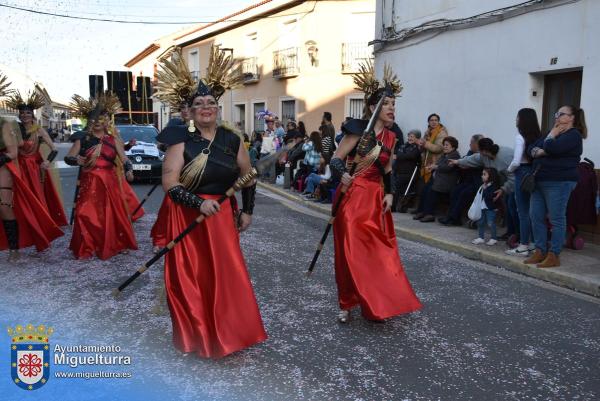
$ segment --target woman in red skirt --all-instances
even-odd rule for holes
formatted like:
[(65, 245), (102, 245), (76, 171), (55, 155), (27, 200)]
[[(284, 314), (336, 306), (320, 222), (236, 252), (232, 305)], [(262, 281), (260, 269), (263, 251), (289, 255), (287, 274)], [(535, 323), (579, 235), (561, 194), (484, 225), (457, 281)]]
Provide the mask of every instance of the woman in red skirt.
[[(422, 307), (406, 276), (398, 251), (392, 217), (390, 209), (393, 201), (393, 192), (391, 175), (392, 165), (392, 152), (396, 139), (395, 134), (386, 128), (394, 124), (395, 110), (395, 95), (402, 89), (387, 67), (384, 82), (387, 89), (380, 88), (367, 94), (365, 118), (369, 118), (379, 100), (384, 96), (383, 106), (374, 127), (374, 138), (370, 138), (372, 145), (365, 157), (359, 158), (357, 148), (363, 132), (367, 125), (367, 120), (352, 120), (344, 124), (344, 136), (330, 163), (332, 172), (342, 179), (337, 196), (344, 185), (347, 189), (333, 224), (335, 249), (335, 272), (340, 310), (339, 321), (345, 323), (349, 321), (351, 310), (360, 305), (362, 316), (369, 320), (380, 321), (397, 315), (416, 311)], [(348, 173), (351, 163), (356, 160), (359, 166), (351, 177)], [(368, 80), (354, 79), (358, 85)], [(372, 67), (364, 70), (372, 74)]]
[(77, 259), (89, 258), (95, 255), (101, 259), (107, 259), (121, 252), (131, 249), (137, 249), (137, 244), (126, 205), (125, 198), (118, 169), (123, 165), (127, 179), (132, 180), (132, 166), (124, 152), (122, 142), (116, 138), (109, 129), (110, 113), (118, 102), (112, 95), (106, 95), (89, 103), (95, 107), (88, 115), (88, 132), (77, 138), (65, 159), (66, 164), (81, 167), (81, 171), (78, 197), (76, 201), (75, 218), (70, 248)]
[[(31, 246), (35, 246), (38, 252), (48, 248), (51, 241), (63, 235), (63, 233), (50, 216), (36, 196), (30, 189), (28, 183), (22, 179), (22, 174), (18, 164), (18, 150), (21, 140), (19, 129), (16, 123), (0, 118), (0, 218), (3, 224), (0, 228), (0, 251), (8, 249), (9, 255), (8, 260), (12, 262), (19, 259), (19, 249)], [(33, 102), (26, 102), (33, 106)]]
[[(157, 90), (155, 97), (164, 103), (169, 105), (172, 111), (179, 111), (180, 117), (173, 118), (168, 122), (167, 127), (173, 127), (181, 125), (187, 127), (191, 118), (189, 103), (189, 94), (194, 93), (196, 89), (196, 85), (193, 77), (188, 68), (187, 63), (181, 54), (181, 49), (176, 49), (172, 54), (171, 59), (161, 64), (157, 74), (157, 82), (156, 86)], [(172, 201), (166, 193), (157, 214), (157, 218), (151, 229), (150, 235), (152, 239), (153, 249), (155, 253), (165, 246), (173, 238), (168, 238), (166, 230), (168, 217), (168, 211)], [(166, 153), (167, 144), (159, 142), (159, 149)]]
[(163, 166), (163, 187), (173, 203), (168, 208), (167, 237), (173, 239), (202, 213), (208, 217), (167, 254), (165, 262), (165, 283), (168, 303), (172, 321), (174, 346), (183, 353), (192, 353), (205, 358), (219, 358), (261, 342), (267, 338), (239, 243), (239, 232), (248, 228), (251, 222), (254, 201), (255, 185), (242, 191), (243, 209), (239, 214), (233, 197), (220, 205), (217, 201), (235, 182), (239, 176), (251, 171), (249, 156), (239, 135), (217, 124), (218, 99), (232, 84), (227, 73), (231, 66), (230, 56), (215, 65), (215, 61), (220, 54), (214, 47), (209, 63), (209, 77), (223, 77), (209, 86), (201, 80), (196, 91), (189, 99), (192, 117), (189, 126), (173, 126), (162, 131), (157, 139), (168, 146)]
[[(10, 107), (18, 109), (20, 122), (19, 126), (22, 140), (19, 150), (18, 160), (22, 178), (58, 226), (67, 226), (67, 221), (62, 203), (55, 186), (51, 175), (48, 169), (58, 153), (48, 133), (35, 122), (34, 115), (34, 109), (44, 106), (41, 100), (35, 104), (24, 101), (18, 94), (9, 101)], [(40, 152), (40, 146), (44, 142), (51, 150), (45, 161)]]

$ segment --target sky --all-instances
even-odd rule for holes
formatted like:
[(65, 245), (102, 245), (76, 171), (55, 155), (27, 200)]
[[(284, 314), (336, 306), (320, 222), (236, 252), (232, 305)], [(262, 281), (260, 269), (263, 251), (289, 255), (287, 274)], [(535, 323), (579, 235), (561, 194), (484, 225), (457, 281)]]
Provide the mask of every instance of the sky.
[[(89, 97), (88, 74), (105, 75), (106, 70), (126, 70), (125, 63), (158, 38), (190, 26), (189, 22), (211, 22), (253, 4), (259, 0), (176, 0), (168, 1), (146, 0), (127, 1), (111, 0), (49, 0), (43, 1), (21, 0), (0, 0), (0, 64), (23, 73), (44, 85), (55, 102), (68, 103), (72, 95), (76, 93)], [(91, 21), (82, 18), (153, 22), (161, 22), (161, 24), (138, 24)], [(44, 12), (72, 16), (77, 18), (64, 18), (40, 14)], [(10, 6), (34, 10), (34, 13), (3, 7)], [(183, 24), (162, 24), (164, 22), (177, 22)]]

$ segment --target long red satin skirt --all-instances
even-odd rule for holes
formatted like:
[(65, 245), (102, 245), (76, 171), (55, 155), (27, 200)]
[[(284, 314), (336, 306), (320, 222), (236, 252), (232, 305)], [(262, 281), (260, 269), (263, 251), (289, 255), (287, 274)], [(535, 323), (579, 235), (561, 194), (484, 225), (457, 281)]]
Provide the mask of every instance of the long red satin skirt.
[(37, 198), (43, 205), (58, 226), (65, 226), (68, 224), (62, 203), (54, 185), (53, 180), (49, 171), (42, 171), (40, 164), (44, 161), (38, 153), (30, 155), (19, 154), (19, 168), (23, 179)]
[[(140, 205), (140, 201), (131, 186), (124, 177), (121, 181), (123, 190), (124, 198), (126, 202), (127, 212), (129, 216), (135, 209)], [(131, 220), (135, 222), (145, 214), (143, 207), (142, 207), (134, 214), (136, 215), (131, 216)]]
[[(167, 254), (165, 262), (165, 283), (173, 330), (173, 341), (176, 348), (183, 352), (195, 352), (199, 357), (212, 358), (219, 358), (264, 341), (267, 337), (239, 243), (239, 236), (234, 219), (234, 211), (228, 199), (221, 206), (220, 212), (208, 218), (193, 230)], [(200, 213), (196, 210), (172, 203), (168, 210), (168, 222), (167, 235), (173, 239), (186, 228)], [(208, 199), (218, 199), (213, 195), (201, 195)]]
[(79, 195), (76, 203), (75, 218), (70, 248), (77, 259), (91, 258), (94, 254), (99, 258), (105, 260), (126, 249), (137, 249), (137, 245), (131, 222), (125, 208), (124, 198), (114, 169), (94, 168), (91, 170), (83, 171), (81, 175)]
[[(12, 186), (13, 190), (13, 209), (18, 226), (19, 234), (19, 248), (25, 248), (31, 246), (35, 246), (37, 251), (41, 251), (49, 247), (51, 241), (65, 234), (61, 230), (55, 223), (51, 216), (46, 212), (45, 208), (30, 189), (27, 183), (23, 180), (19, 170), (13, 162), (10, 162), (5, 165), (11, 173), (13, 182)], [(7, 239), (3, 228), (0, 228), (0, 250), (4, 250), (8, 249)]]
[(153, 246), (164, 247), (171, 240), (167, 236), (168, 210), (172, 202), (169, 196), (166, 193), (162, 202), (158, 212), (157, 219), (151, 229), (150, 235), (152, 239)]
[(333, 224), (335, 249), (335, 274), (338, 290), (338, 297), (340, 308), (346, 311), (360, 304), (363, 316), (368, 319), (381, 320), (397, 315), (412, 312), (423, 307), (415, 294), (405, 273), (398, 251), (391, 212), (383, 214), (383, 190), (379, 182), (359, 176), (353, 182), (344, 197)]

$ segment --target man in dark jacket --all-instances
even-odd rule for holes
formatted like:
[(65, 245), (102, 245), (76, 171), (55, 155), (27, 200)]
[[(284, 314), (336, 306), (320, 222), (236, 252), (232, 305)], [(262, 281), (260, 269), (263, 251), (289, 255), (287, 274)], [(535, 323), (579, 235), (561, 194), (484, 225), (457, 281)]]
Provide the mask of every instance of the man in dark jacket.
[[(392, 207), (392, 212), (398, 211), (402, 213), (406, 213), (409, 204), (414, 197), (417, 185), (416, 181), (419, 177), (419, 174), (412, 175), (420, 164), (421, 156), (420, 150), (416, 142), (421, 136), (420, 130), (411, 130), (407, 136), (407, 142), (397, 147), (396, 158), (393, 169), (396, 186)], [(410, 183), (412, 177), (414, 182)], [(397, 203), (401, 200), (400, 204)], [(410, 185), (410, 188), (406, 188)], [(404, 196), (406, 192), (407, 196)]]

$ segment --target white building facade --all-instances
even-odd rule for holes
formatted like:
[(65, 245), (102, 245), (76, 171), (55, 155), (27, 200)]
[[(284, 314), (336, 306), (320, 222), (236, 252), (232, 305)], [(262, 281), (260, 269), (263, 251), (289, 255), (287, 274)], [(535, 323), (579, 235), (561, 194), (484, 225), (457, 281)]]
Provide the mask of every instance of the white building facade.
[(403, 96), (396, 101), (397, 121), (404, 132), (414, 128), (425, 130), (429, 113), (438, 113), (450, 134), (459, 140), (461, 154), (466, 153), (470, 136), (478, 133), (486, 135), (501, 145), (514, 146), (515, 118), (519, 108), (530, 107), (536, 110), (543, 130), (551, 128), (554, 112), (563, 104), (573, 104), (585, 109), (589, 135), (584, 144), (584, 155), (600, 165), (600, 113), (600, 24), (600, 0), (537, 0), (527, 1), (503, 0), (377, 0), (376, 17), (375, 65), (380, 77), (385, 62), (391, 64), (404, 86)]

